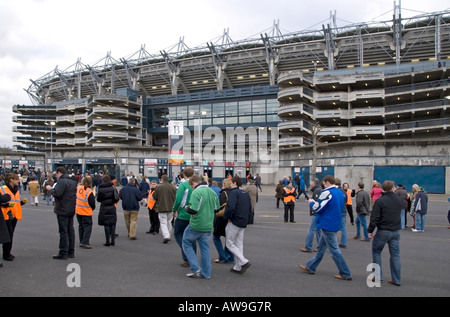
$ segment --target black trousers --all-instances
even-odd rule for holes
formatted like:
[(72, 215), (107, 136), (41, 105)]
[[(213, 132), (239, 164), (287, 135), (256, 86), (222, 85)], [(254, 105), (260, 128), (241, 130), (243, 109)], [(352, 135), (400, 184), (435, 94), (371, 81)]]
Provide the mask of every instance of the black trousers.
[(110, 225), (105, 225), (104, 227), (105, 237), (106, 239), (106, 243), (111, 243), (113, 246), (115, 243), (115, 234), (116, 224), (112, 224)]
[(287, 222), (288, 220), (288, 215), (290, 219), (289, 221), (293, 222), (294, 220), (294, 211), (295, 205), (293, 204), (285, 204), (284, 207), (284, 221)]
[(15, 218), (11, 219), (13, 220), (6, 220), (5, 222), (10, 239), (10, 242), (4, 243), (3, 246), (3, 258), (9, 257), (11, 253), (13, 241), (13, 237), (15, 229), (17, 223), (17, 219)]
[(276, 208), (279, 208), (279, 203), (281, 199), (282, 198), (276, 198)]
[(297, 199), (299, 199), (302, 194), (304, 194), (307, 201), (309, 198), (305, 190), (298, 189), (298, 194), (296, 198)]
[(75, 238), (74, 221), (74, 216), (69, 216), (57, 215), (57, 219), (58, 223), (60, 239), (59, 242), (59, 255), (73, 255), (74, 253)]
[(351, 224), (354, 224), (354, 219), (352, 205), (346, 205), (347, 211), (350, 218)]
[(78, 228), (80, 244), (88, 245), (89, 243), (92, 230), (93, 223), (92, 216), (88, 216), (78, 215), (77, 213), (76, 217), (79, 224)]
[(150, 228), (149, 232), (152, 233), (159, 233), (160, 225), (160, 223), (158, 215), (155, 209), (149, 209), (148, 207), (149, 214)]

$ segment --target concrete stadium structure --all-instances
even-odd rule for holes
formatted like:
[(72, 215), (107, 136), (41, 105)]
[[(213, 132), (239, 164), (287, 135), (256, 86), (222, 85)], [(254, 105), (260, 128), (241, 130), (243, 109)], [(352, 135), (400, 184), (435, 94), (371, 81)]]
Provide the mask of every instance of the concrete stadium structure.
[[(82, 64), (81, 59), (65, 70), (56, 69), (36, 80), (27, 89), (32, 105), (14, 105), (15, 132), (22, 133), (13, 140), (22, 144), (14, 148), (25, 156), (45, 152), (41, 163), (35, 163), (45, 169), (63, 165), (75, 170), (111, 170), (119, 166), (122, 172), (144, 173), (152, 178), (171, 170), (176, 173), (184, 166), (168, 166), (168, 123), (172, 120), (183, 121), (185, 129), (184, 147), (189, 150), (184, 165), (194, 165), (199, 172), (220, 180), (229, 174), (261, 173), (265, 183), (276, 183), (283, 175), (304, 174), (308, 179), (313, 159), (313, 144), (318, 145), (317, 174), (332, 173), (353, 185), (360, 180), (368, 183), (386, 167), (401, 167), (429, 168), (416, 182), (428, 185), (432, 181), (425, 176), (443, 174), (443, 179), (434, 191), (442, 192), (450, 190), (449, 113), (450, 11), (435, 12), (404, 19), (399, 6), (394, 6), (392, 21), (368, 22), (337, 27), (334, 15), (321, 29), (282, 34), (277, 23), (257, 38), (233, 41), (227, 30), (218, 38), (199, 47), (189, 48), (183, 40), (167, 51), (151, 54), (142, 46), (140, 50), (126, 58), (114, 59), (110, 54), (92, 65)], [(243, 159), (228, 159), (223, 155), (213, 155), (207, 161), (203, 152), (213, 144), (216, 154), (245, 151)], [(223, 131), (224, 139), (217, 139), (207, 131)], [(267, 161), (262, 160), (263, 154), (273, 155), (270, 162), (271, 169), (266, 169)], [(230, 142), (241, 134), (245, 134), (242, 143)], [(405, 183), (412, 181), (409, 170)], [(198, 150), (196, 142), (201, 142), (202, 153)], [(200, 126), (203, 133), (194, 134)], [(252, 159), (255, 152), (259, 159)]]

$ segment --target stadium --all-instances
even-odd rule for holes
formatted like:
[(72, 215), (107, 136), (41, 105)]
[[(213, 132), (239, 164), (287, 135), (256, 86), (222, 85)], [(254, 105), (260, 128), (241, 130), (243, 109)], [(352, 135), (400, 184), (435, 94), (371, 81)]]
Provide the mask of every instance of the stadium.
[[(360, 181), (370, 184), (373, 180), (395, 179), (407, 186), (420, 182), (429, 192), (442, 193), (450, 190), (449, 122), (450, 82), (450, 11), (435, 12), (402, 19), (400, 6), (395, 6), (391, 20), (337, 26), (334, 14), (320, 29), (283, 34), (276, 21), (270, 31), (261, 33), (258, 37), (234, 41), (226, 29), (220, 37), (199, 47), (189, 48), (182, 39), (170, 49), (151, 54), (143, 47), (126, 58), (115, 59), (109, 54), (92, 65), (84, 64), (80, 60), (65, 70), (54, 69), (40, 78), (33, 80), (27, 90), (32, 104), (13, 106), (16, 137), (12, 141), (20, 143), (13, 149), (21, 154), (23, 165), (50, 171), (60, 164), (74, 171), (105, 171), (118, 174), (131, 172), (155, 178), (164, 173), (176, 174), (189, 164), (198, 171), (218, 180), (231, 175), (261, 174), (263, 183), (274, 184), (285, 175), (303, 174), (308, 181), (313, 170), (319, 178), (330, 173), (353, 185)], [(168, 153), (170, 146), (168, 128), (170, 120), (182, 122), (184, 130), (184, 162), (177, 165), (169, 164)]]

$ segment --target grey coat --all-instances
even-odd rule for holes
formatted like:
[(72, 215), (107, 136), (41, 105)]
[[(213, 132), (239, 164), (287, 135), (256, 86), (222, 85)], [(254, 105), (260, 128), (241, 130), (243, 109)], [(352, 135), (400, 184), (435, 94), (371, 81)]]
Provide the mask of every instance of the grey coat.
[(356, 194), (356, 210), (357, 214), (362, 214), (369, 215), (370, 211), (370, 196), (367, 192), (363, 190), (359, 190)]

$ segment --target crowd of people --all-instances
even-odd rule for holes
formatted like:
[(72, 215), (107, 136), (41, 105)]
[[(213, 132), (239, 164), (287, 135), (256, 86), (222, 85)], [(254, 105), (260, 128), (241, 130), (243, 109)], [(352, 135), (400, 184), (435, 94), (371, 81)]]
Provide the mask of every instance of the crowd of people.
[[(35, 176), (27, 176), (27, 181), (19, 186), (22, 178), (16, 173), (7, 173), (0, 190), (0, 205), (2, 209), (0, 220), (0, 244), (3, 244), (3, 260), (13, 261), (14, 257), (11, 253), (14, 230), (17, 224), (22, 218), (22, 205), (28, 202), (20, 197), (21, 190), (29, 190), (33, 200), (33, 204), (38, 205), (37, 197), (41, 191), (45, 195), (48, 206), (52, 202), (57, 221), (59, 236), (59, 250), (52, 259), (63, 260), (75, 257), (75, 238), (74, 217), (78, 223), (79, 248), (91, 249), (90, 239), (93, 226), (93, 212), (99, 203), (97, 224), (104, 227), (105, 241), (104, 246), (109, 247), (116, 245), (117, 204), (121, 202), (129, 240), (136, 240), (136, 232), (139, 207), (145, 204), (148, 210), (150, 222), (149, 234), (157, 234), (161, 231), (164, 245), (171, 241), (172, 234), (180, 248), (182, 260), (181, 266), (191, 268), (188, 277), (199, 277), (207, 279), (211, 277), (211, 265), (209, 245), (210, 234), (213, 234), (213, 240), (219, 256), (215, 263), (235, 263), (230, 272), (243, 274), (251, 264), (244, 255), (243, 246), (245, 228), (254, 221), (254, 209), (257, 201), (258, 189), (251, 178), (245, 189), (241, 189), (242, 181), (238, 175), (224, 180), (220, 188), (216, 181), (208, 179), (206, 174), (202, 176), (195, 175), (192, 167), (186, 167), (178, 181), (178, 187), (166, 174), (162, 176), (159, 184), (154, 180), (150, 182), (144, 177), (138, 180), (135, 176), (120, 179), (122, 186), (119, 190), (115, 177), (108, 175), (101, 175), (101, 179), (96, 181), (88, 174), (81, 178), (68, 174), (64, 167), (59, 166), (53, 174), (48, 174), (38, 182)], [(197, 260), (197, 242), (200, 249), (201, 263)], [(221, 237), (225, 237), (225, 244), (222, 244)]]
[[(318, 253), (304, 265), (300, 265), (301, 269), (310, 274), (314, 274), (324, 255), (327, 248), (338, 269), (339, 274), (334, 277), (343, 280), (352, 280), (352, 275), (340, 249), (347, 247), (347, 241), (346, 218), (348, 213), (352, 225), (356, 225), (356, 234), (353, 238), (366, 242), (372, 242), (372, 251), (373, 263), (380, 265), (380, 280), (383, 279), (381, 267), (381, 253), (385, 245), (389, 245), (391, 273), (392, 278), (389, 283), (397, 286), (401, 286), (400, 237), (400, 231), (406, 229), (408, 211), (415, 221), (411, 229), (414, 232), (424, 232), (428, 202), (428, 196), (424, 190), (415, 183), (412, 187), (412, 194), (408, 195), (406, 189), (399, 183), (396, 187), (393, 181), (386, 181), (381, 184), (374, 179), (372, 188), (369, 193), (364, 189), (365, 185), (361, 181), (357, 185), (356, 190), (350, 190), (348, 182), (341, 185), (341, 180), (330, 175), (325, 176), (320, 182), (316, 179), (311, 180), (310, 184), (312, 199), (306, 194), (304, 178), (297, 174), (293, 181), (288, 177), (284, 177), (275, 189), (276, 207), (279, 208), (279, 202), (283, 198), (284, 206), (284, 222), (294, 222), (294, 210), (296, 201), (302, 193), (309, 203), (311, 219), (304, 247), (300, 248), (301, 252)], [(356, 205), (356, 221), (353, 216), (353, 201), (354, 196)], [(317, 248), (313, 249), (314, 236), (317, 241)], [(340, 230), (341, 234), (339, 243), (337, 235)], [(369, 223), (366, 222), (369, 215)]]
[[(186, 167), (177, 179), (177, 187), (166, 175), (162, 175), (160, 182), (150, 181), (144, 177), (138, 179), (133, 176), (121, 179), (122, 187), (118, 190), (116, 178), (109, 175), (103, 175), (95, 183), (90, 175), (78, 178), (68, 174), (64, 167), (58, 167), (52, 175), (48, 174), (38, 180), (35, 175), (28, 176), (26, 183), (17, 173), (7, 173), (0, 188), (0, 242), (3, 246), (3, 260), (13, 262), (12, 246), (15, 227), (22, 218), (22, 205), (28, 202), (20, 196), (20, 182), (24, 190), (29, 189), (33, 204), (38, 205), (37, 197), (41, 191), (46, 198), (47, 205), (53, 203), (59, 231), (59, 252), (52, 258), (64, 260), (75, 256), (75, 242), (74, 215), (78, 220), (79, 248), (91, 249), (90, 240), (93, 224), (93, 212), (99, 202), (98, 224), (104, 227), (105, 240), (104, 247), (114, 246), (116, 242), (117, 204), (121, 202), (129, 240), (135, 240), (139, 207), (145, 204), (149, 215), (149, 234), (162, 234), (164, 245), (170, 242), (173, 236), (180, 249), (182, 267), (189, 267), (188, 277), (211, 278), (211, 265), (209, 241), (211, 234), (218, 256), (214, 263), (235, 263), (230, 271), (241, 275), (252, 265), (243, 253), (244, 235), (246, 227), (254, 222), (255, 206), (258, 200), (258, 192), (262, 191), (259, 178), (248, 177), (245, 188), (239, 175), (224, 179), (219, 185), (205, 175), (195, 175), (192, 167)], [(284, 177), (275, 189), (276, 208), (282, 199), (284, 207), (284, 221), (294, 223), (295, 202), (303, 195), (308, 202), (311, 217), (305, 244), (301, 251), (310, 253), (317, 252), (313, 258), (299, 268), (314, 275), (327, 249), (335, 262), (339, 273), (334, 277), (344, 280), (352, 280), (352, 275), (340, 249), (347, 246), (346, 218), (349, 214), (351, 224), (357, 225), (355, 239), (372, 243), (373, 262), (381, 265), (381, 252), (388, 243), (391, 257), (391, 284), (401, 286), (401, 274), (399, 250), (400, 230), (407, 228), (407, 214), (413, 216), (412, 232), (424, 232), (425, 228), (428, 200), (426, 192), (416, 184), (412, 186), (412, 195), (400, 184), (395, 185), (391, 180), (381, 184), (375, 180), (369, 193), (362, 182), (357, 184), (356, 190), (350, 190), (348, 183), (341, 184), (340, 179), (328, 175), (321, 180), (313, 179), (310, 183), (311, 199), (308, 195), (303, 177), (296, 174), (294, 180)], [(356, 204), (356, 218), (353, 217), (353, 204)], [(317, 241), (317, 249), (313, 248), (314, 236)], [(197, 259), (198, 244), (201, 261)], [(340, 230), (341, 235), (339, 243), (337, 234)]]

